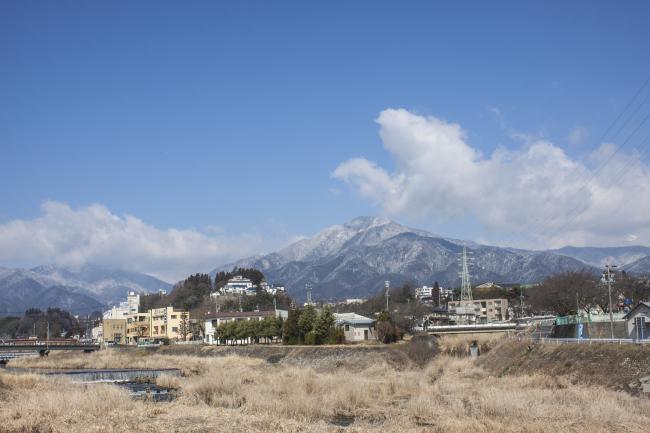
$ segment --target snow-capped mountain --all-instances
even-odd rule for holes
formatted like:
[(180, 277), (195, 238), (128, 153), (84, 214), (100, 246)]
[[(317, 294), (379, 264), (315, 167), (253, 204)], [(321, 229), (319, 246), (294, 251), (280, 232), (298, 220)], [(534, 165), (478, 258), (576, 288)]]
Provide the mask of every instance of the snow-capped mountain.
[(412, 229), (385, 218), (361, 217), (342, 225), (338, 225), (325, 229), (313, 237), (301, 240), (266, 256), (248, 258), (215, 269), (212, 273), (222, 270), (231, 270), (234, 266), (259, 268), (270, 281), (283, 283), (294, 296), (304, 299), (304, 288), (307, 283), (312, 284), (314, 296), (322, 299), (365, 296), (374, 294), (383, 287), (383, 282), (388, 279), (393, 286), (409, 281), (419, 284), (431, 284), (436, 281), (445, 286), (459, 286), (459, 255), (465, 245), (475, 259), (471, 271), (473, 281), (480, 283), (488, 281), (527, 283), (536, 282), (551, 274), (569, 270), (577, 270), (591, 267), (573, 258), (550, 252), (530, 251), (481, 245), (471, 242), (444, 238), (422, 230)]
[(14, 268), (0, 268), (0, 315), (16, 314), (32, 307), (40, 308), (55, 307), (63, 308), (75, 313), (86, 314), (118, 303), (125, 298), (127, 291), (154, 292), (160, 289), (169, 290), (171, 285), (154, 277), (138, 273), (87, 265), (78, 269), (69, 269), (52, 266), (41, 266), (30, 269)]
[(626, 272), (637, 275), (650, 275), (650, 255), (641, 258), (631, 263), (626, 264), (622, 267)]
[(550, 252), (564, 255), (575, 258), (593, 266), (602, 267), (606, 264), (613, 264), (625, 267), (645, 257), (650, 255), (650, 247), (635, 245), (637, 246), (605, 247), (580, 247), (568, 246), (555, 250), (551, 250)]

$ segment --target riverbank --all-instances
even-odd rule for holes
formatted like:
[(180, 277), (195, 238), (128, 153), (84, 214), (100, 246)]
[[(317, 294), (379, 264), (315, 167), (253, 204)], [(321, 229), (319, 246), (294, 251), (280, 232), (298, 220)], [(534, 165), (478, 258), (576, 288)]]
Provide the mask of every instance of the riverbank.
[[(175, 389), (175, 400), (161, 403), (133, 400), (126, 391), (110, 385), (78, 386), (64, 380), (30, 374), (17, 376), (0, 370), (0, 417), (3, 432), (143, 432), (166, 431), (189, 432), (385, 432), (531, 432), (618, 432), (645, 431), (650, 423), (650, 401), (598, 386), (575, 384), (562, 378), (540, 373), (498, 376), (470, 359), (439, 355), (421, 367), (405, 355), (394, 355), (393, 351), (407, 353), (403, 345), (379, 349), (359, 347), (334, 349), (331, 359), (313, 368), (308, 360), (327, 353), (327, 348), (294, 348), (279, 362), (273, 362), (274, 352), (265, 358), (229, 353), (204, 353), (200, 355), (168, 351), (106, 351), (86, 355), (84, 362), (99, 368), (115, 362), (127, 363), (131, 366), (153, 365), (169, 368), (181, 368), (183, 377), (162, 376), (156, 380), (159, 385)], [(348, 368), (351, 361), (365, 359), (354, 369)], [(406, 361), (398, 366), (392, 356), (405, 357)], [(49, 363), (52, 359), (33, 359), (32, 364)], [(286, 359), (301, 359), (298, 363)]]
[(478, 365), (496, 376), (537, 374), (542, 373), (555, 377), (561, 377), (569, 383), (604, 387), (638, 396), (642, 391), (642, 379), (650, 377), (650, 345), (586, 344), (565, 344), (539, 343), (528, 340), (520, 340), (506, 339), (493, 350), (478, 360)]

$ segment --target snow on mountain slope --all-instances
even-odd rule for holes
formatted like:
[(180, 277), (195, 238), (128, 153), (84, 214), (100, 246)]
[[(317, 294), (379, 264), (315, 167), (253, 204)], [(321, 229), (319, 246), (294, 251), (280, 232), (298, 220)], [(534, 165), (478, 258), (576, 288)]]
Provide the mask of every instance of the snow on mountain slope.
[(310, 238), (304, 239), (266, 256), (249, 258), (215, 269), (212, 273), (222, 270), (230, 270), (234, 266), (258, 268), (263, 271), (270, 281), (284, 283), (289, 291), (299, 298), (303, 298), (305, 284), (313, 285), (314, 295), (323, 299), (373, 295), (383, 287), (384, 280), (390, 280), (393, 286), (409, 281), (419, 284), (432, 284), (435, 280), (446, 286), (458, 286), (458, 257), (464, 245), (475, 255), (475, 265), (472, 269), (472, 279), (477, 283), (492, 281), (527, 283), (536, 282), (551, 274), (567, 270), (576, 270), (591, 267), (575, 259), (559, 254), (487, 246), (465, 241), (443, 238), (422, 230), (412, 229), (384, 218), (360, 217), (345, 224), (329, 227)]

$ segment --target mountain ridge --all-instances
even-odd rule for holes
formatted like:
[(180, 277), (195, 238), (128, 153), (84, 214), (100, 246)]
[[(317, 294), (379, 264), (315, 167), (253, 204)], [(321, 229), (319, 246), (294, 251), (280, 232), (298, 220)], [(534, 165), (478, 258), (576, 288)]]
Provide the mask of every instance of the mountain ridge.
[(390, 280), (394, 286), (407, 281), (430, 285), (435, 281), (447, 286), (456, 286), (458, 281), (458, 256), (464, 245), (476, 256), (476, 266), (472, 269), (473, 281), (478, 283), (486, 281), (501, 281), (525, 283), (537, 282), (546, 276), (562, 271), (588, 269), (596, 273), (595, 268), (572, 257), (545, 251), (532, 251), (481, 245), (473, 242), (447, 238), (424, 231), (407, 227), (385, 218), (369, 217), (358, 217), (346, 223), (329, 227), (311, 237), (299, 241), (270, 254), (246, 258), (214, 269), (211, 274), (236, 267), (254, 267), (260, 269), (270, 281), (283, 283), (294, 296), (302, 299), (306, 283), (312, 284), (314, 296), (324, 299), (347, 297), (370, 296), (382, 289), (384, 280)]
[(131, 290), (139, 292), (153, 292), (160, 289), (169, 290), (172, 285), (149, 275), (94, 265), (88, 265), (75, 269), (46, 265), (41, 265), (29, 269), (0, 267), (0, 315), (18, 314), (32, 307), (39, 308), (58, 307), (77, 314), (89, 314), (95, 311), (100, 311), (111, 305), (115, 305), (125, 298), (126, 293)]

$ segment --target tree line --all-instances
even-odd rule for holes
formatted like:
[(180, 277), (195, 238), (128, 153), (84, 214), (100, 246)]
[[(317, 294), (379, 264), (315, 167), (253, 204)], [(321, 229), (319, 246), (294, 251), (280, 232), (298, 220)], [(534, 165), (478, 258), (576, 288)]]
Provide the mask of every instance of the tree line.
[(305, 345), (339, 344), (343, 343), (345, 339), (343, 330), (339, 327), (335, 327), (335, 320), (333, 314), (329, 308), (324, 308), (320, 313), (312, 306), (308, 306), (301, 310), (295, 309), (289, 310), (287, 319), (284, 323), (283, 332), (283, 343), (288, 345), (307, 344)]
[[(591, 314), (596, 311), (609, 312), (609, 291), (607, 285), (602, 282), (598, 276), (589, 271), (585, 270), (576, 272), (565, 272), (546, 278), (537, 286), (524, 290), (525, 300), (528, 308), (534, 313), (551, 313), (561, 315), (570, 315), (582, 313)], [(633, 277), (623, 271), (616, 274), (612, 286), (612, 303), (614, 311), (618, 309), (619, 297), (627, 300), (629, 305), (635, 305), (640, 301), (650, 299), (650, 277)]]
[(0, 338), (25, 338), (34, 335), (40, 339), (45, 339), (47, 336), (49, 322), (49, 334), (50, 338), (67, 338), (78, 335), (83, 336), (85, 330), (83, 330), (78, 320), (68, 312), (59, 308), (49, 308), (44, 311), (37, 308), (29, 308), (22, 317), (8, 317), (0, 318)]
[(262, 320), (242, 320), (225, 322), (218, 326), (215, 332), (214, 338), (222, 344), (237, 344), (246, 342), (257, 343), (263, 342), (268, 343), (273, 341), (282, 337), (283, 323), (282, 318), (274, 317), (266, 317)]

